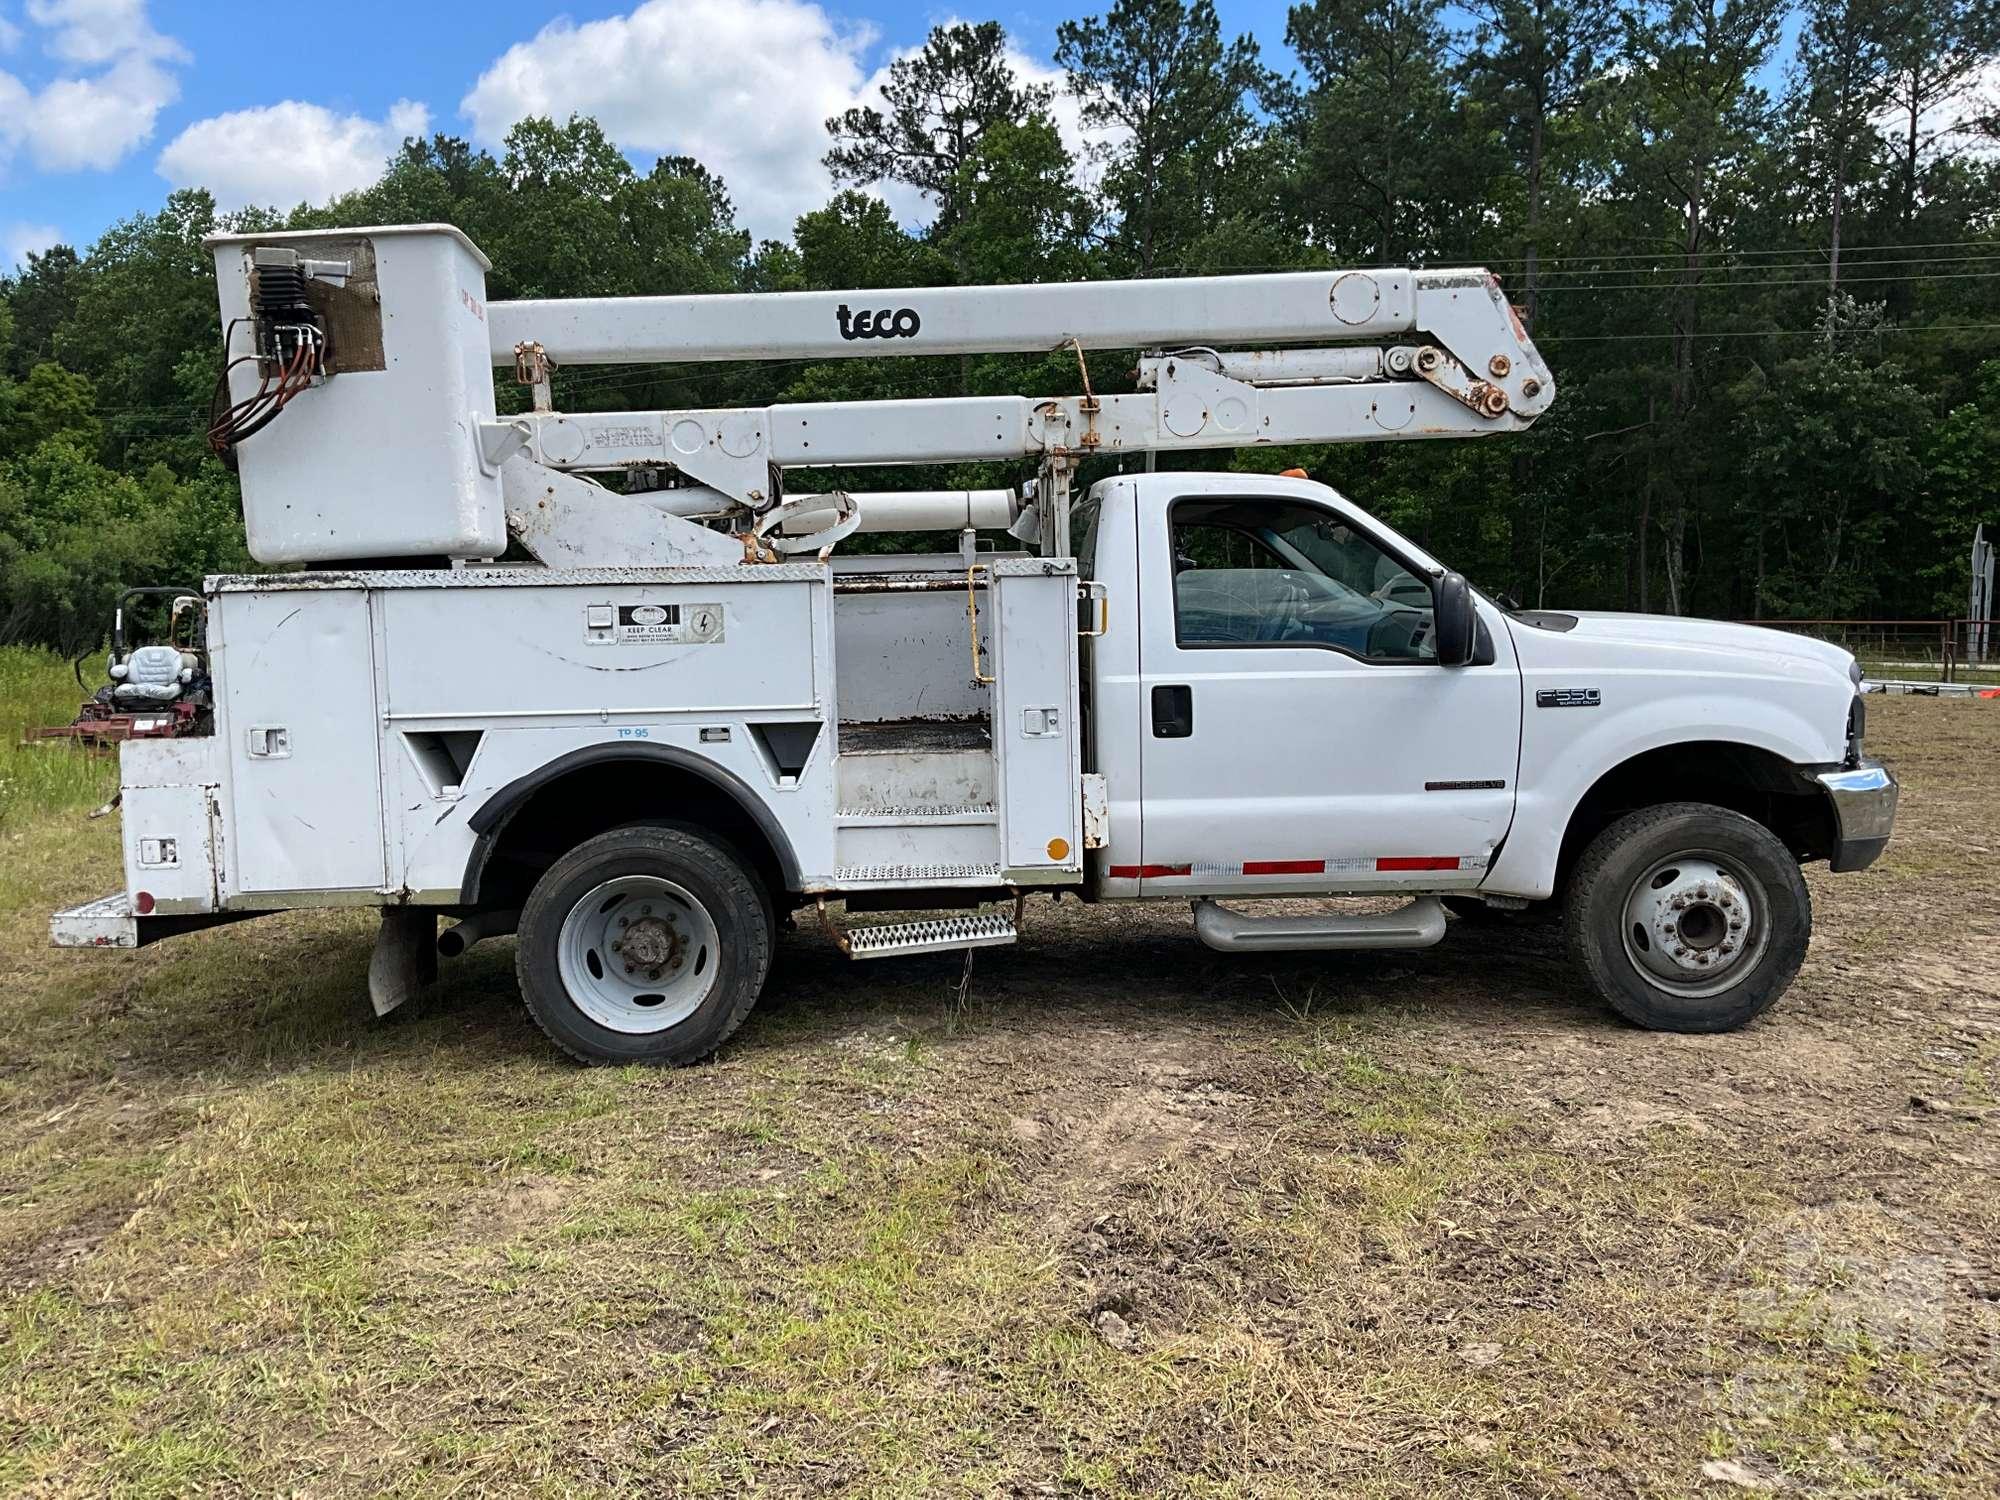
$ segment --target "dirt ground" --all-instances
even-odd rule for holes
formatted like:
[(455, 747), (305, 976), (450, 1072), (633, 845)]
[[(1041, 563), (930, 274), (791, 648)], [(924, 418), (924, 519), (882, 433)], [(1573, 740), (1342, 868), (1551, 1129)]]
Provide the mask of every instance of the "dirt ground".
[(362, 989), (371, 925), (358, 914), (267, 919), (127, 955), (57, 955), (40, 946), (47, 910), (117, 883), (109, 829), (50, 819), (11, 836), (0, 932), (0, 1484), (22, 1493), (1291, 1495), (1683, 1495), (1743, 1492), (1991, 1496), (2000, 1478), (2000, 702), (1876, 700), (1870, 742), (1906, 783), (1896, 841), (1867, 875), (1810, 874), (1818, 931), (1792, 994), (1739, 1035), (1677, 1038), (1630, 1029), (1587, 996), (1549, 929), (1522, 921), (1460, 923), (1420, 954), (1224, 957), (1196, 944), (1184, 908), (1034, 909), (1021, 947), (956, 957), (851, 965), (811, 930), (786, 939), (765, 1001), (715, 1063), (685, 1072), (583, 1071), (556, 1057), (517, 1010), (508, 943), (483, 944), (397, 1025), (372, 1022)]

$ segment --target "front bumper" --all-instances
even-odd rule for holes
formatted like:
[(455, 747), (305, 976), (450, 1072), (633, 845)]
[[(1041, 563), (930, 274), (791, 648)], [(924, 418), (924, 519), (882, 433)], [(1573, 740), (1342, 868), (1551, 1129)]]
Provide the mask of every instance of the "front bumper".
[(1831, 802), (1836, 828), (1836, 842), (1829, 861), (1830, 869), (1838, 873), (1866, 869), (1881, 854), (1893, 830), (1900, 785), (1881, 763), (1864, 758), (1854, 767), (1817, 773), (1814, 779)]

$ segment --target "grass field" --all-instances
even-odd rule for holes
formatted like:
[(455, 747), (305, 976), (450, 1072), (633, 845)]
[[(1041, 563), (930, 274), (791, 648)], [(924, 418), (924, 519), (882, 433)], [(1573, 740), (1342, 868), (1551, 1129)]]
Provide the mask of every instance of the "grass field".
[[(1587, 997), (1540, 926), (1465, 922), (1422, 954), (1222, 957), (1194, 943), (1184, 909), (1032, 909), (1023, 946), (980, 954), (962, 1004), (956, 958), (848, 965), (814, 932), (787, 937), (765, 1002), (714, 1064), (683, 1072), (585, 1071), (556, 1058), (517, 1011), (508, 943), (482, 944), (398, 1025), (373, 1021), (363, 992), (372, 923), (362, 914), (273, 917), (121, 955), (48, 951), (46, 912), (116, 885), (115, 819), (87, 820), (109, 765), (7, 751), (0, 889), (0, 1489), (36, 1495), (302, 1494), (1686, 1495), (1779, 1484), (1796, 1493), (1988, 1496), (2000, 1488), (2000, 703), (1888, 699), (1871, 704), (1872, 741), (1907, 781), (1899, 839), (1866, 876), (1811, 875), (1820, 928), (1795, 991), (1767, 1019), (1734, 1037), (1659, 1037), (1623, 1027)], [(0, 656), (9, 724), (70, 709), (54, 663)]]

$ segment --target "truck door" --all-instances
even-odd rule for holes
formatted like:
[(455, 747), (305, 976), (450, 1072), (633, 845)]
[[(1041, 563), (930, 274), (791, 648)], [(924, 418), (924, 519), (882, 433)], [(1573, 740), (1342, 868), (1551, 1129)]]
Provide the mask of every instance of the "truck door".
[(1490, 663), (1448, 668), (1437, 664), (1432, 636), (1431, 573), (1352, 507), (1249, 482), (1244, 493), (1197, 493), (1139, 510), (1142, 766), (1141, 869), (1142, 895), (1477, 886), (1511, 821), (1521, 722), (1520, 679), (1505, 621), (1479, 601)]

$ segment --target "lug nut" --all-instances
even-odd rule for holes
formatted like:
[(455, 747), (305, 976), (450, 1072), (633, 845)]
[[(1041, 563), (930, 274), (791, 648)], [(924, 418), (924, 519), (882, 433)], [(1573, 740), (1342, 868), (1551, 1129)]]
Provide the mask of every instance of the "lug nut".
[(628, 919), (622, 916), (617, 919), (617, 927), (624, 928), (628, 926)]

